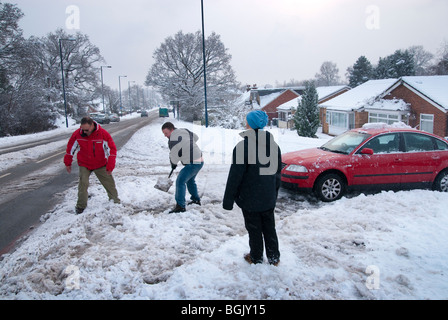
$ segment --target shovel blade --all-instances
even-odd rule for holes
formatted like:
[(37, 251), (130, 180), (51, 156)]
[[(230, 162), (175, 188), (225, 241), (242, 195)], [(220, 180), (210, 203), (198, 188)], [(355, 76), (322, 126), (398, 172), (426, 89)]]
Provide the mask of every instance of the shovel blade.
[(173, 184), (173, 182), (172, 180), (168, 178), (160, 177), (154, 187), (159, 190), (163, 191), (164, 192), (168, 192), (168, 191)]

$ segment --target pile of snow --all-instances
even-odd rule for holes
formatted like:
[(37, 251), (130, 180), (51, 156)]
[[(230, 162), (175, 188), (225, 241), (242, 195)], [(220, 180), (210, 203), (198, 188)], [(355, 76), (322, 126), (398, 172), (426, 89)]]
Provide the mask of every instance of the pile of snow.
[[(158, 178), (169, 174), (167, 141), (160, 131), (162, 120), (154, 124), (139, 130), (120, 151), (115, 176), (122, 205), (109, 202), (103, 188), (93, 176), (91, 180), (89, 206), (82, 215), (73, 215), (77, 192), (76, 188), (68, 189), (63, 201), (43, 218), (43, 223), (13, 252), (2, 257), (0, 264), (0, 299), (448, 299), (448, 279), (446, 270), (448, 259), (448, 245), (445, 239), (448, 222), (448, 194), (424, 190), (395, 192), (353, 196), (328, 204), (282, 190), (276, 210), (276, 223), (282, 260), (277, 268), (268, 264), (248, 265), (242, 257), (248, 251), (248, 239), (240, 209), (224, 211), (221, 203), (229, 168), (232, 149), (239, 138), (239, 131), (198, 127), (192, 128), (199, 136), (206, 163), (197, 179), (203, 206), (191, 205), (185, 213), (167, 214), (174, 205), (173, 187), (166, 193), (153, 188)], [(297, 137), (296, 132), (271, 129), (283, 152), (320, 146), (330, 138), (326, 136), (315, 139)], [(175, 122), (177, 127), (187, 127), (187, 124)]]
[(395, 98), (393, 99), (383, 99), (375, 100), (374, 102), (370, 104), (369, 109), (379, 110), (398, 111), (409, 111), (410, 109), (410, 104), (401, 99), (397, 99)]
[(408, 125), (403, 122), (395, 122), (391, 124), (389, 124), (381, 122), (376, 122), (378, 123), (367, 123), (362, 126), (362, 129), (368, 130), (369, 129), (387, 129), (394, 128), (411, 129), (412, 127)]

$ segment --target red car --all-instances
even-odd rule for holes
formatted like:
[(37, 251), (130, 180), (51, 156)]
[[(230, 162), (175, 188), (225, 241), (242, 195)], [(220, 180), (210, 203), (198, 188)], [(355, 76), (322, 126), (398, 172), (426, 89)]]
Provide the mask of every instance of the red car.
[(444, 192), (448, 192), (448, 141), (435, 135), (409, 128), (384, 127), (355, 129), (334, 138), (319, 148), (308, 149), (284, 154), (282, 158), (282, 174), (281, 178), (283, 187), (315, 192), (318, 197), (327, 203), (341, 198), (347, 191), (355, 189), (397, 189), (430, 188)]

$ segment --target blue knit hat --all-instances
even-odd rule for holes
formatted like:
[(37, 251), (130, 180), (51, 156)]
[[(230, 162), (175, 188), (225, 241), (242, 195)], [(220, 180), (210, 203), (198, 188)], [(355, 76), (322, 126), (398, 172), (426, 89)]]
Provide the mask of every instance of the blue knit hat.
[(264, 111), (260, 110), (253, 110), (247, 114), (247, 121), (249, 125), (252, 129), (263, 129), (268, 123), (268, 116)]

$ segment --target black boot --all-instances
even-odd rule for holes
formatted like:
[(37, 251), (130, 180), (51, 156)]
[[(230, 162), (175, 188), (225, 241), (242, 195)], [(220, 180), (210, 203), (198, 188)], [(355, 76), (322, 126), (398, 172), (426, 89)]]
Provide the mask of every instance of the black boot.
[(169, 211), (169, 213), (173, 213), (184, 212), (186, 211), (186, 209), (178, 204), (176, 204), (176, 206), (173, 210)]
[(197, 205), (201, 206), (201, 204), (200, 200), (193, 200), (189, 202), (188, 201), (188, 205), (196, 204)]

